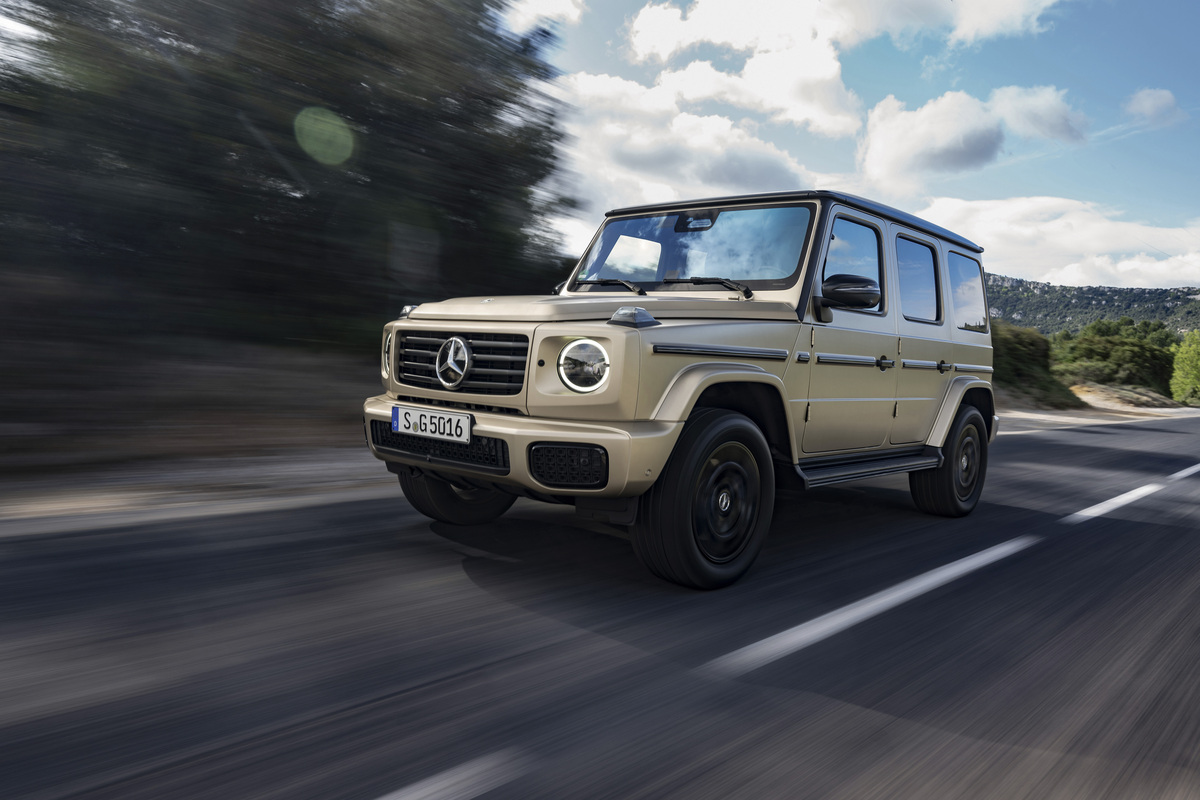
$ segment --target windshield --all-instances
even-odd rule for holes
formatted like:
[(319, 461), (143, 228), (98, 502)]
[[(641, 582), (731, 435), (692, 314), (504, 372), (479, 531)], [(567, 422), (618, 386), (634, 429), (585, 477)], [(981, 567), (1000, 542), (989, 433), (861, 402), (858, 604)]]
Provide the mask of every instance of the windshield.
[[(676, 284), (667, 281), (701, 278), (723, 278), (744, 283), (756, 289), (781, 289), (793, 284), (810, 230), (813, 209), (808, 205), (759, 208), (710, 208), (610, 220), (585, 255), (576, 281), (627, 281), (647, 288), (680, 289), (713, 289), (710, 285)], [(578, 288), (590, 290), (621, 291), (620, 286), (586, 285)]]

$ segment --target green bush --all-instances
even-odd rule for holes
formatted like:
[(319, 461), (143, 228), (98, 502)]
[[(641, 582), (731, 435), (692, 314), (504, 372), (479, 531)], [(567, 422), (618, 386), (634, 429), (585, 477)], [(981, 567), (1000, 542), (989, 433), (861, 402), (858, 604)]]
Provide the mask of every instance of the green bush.
[(1088, 331), (1094, 326), (1088, 326), (1079, 336), (1072, 338), (1061, 337), (1055, 340), (1054, 353), (1057, 372), (1062, 378), (1087, 375), (1083, 379), (1109, 385), (1133, 385), (1145, 387), (1164, 395), (1169, 394), (1173, 359), (1171, 351), (1146, 339), (1138, 338), (1133, 330), (1112, 335), (1099, 335)]
[(1193, 330), (1187, 334), (1182, 343), (1175, 349), (1173, 373), (1170, 382), (1171, 393), (1176, 401), (1193, 405), (1200, 405), (1200, 330)]
[(1050, 360), (1050, 341), (1035, 329), (1017, 327), (993, 319), (992, 334), (994, 375), (995, 381), (999, 386), (1024, 394), (1041, 404), (1055, 408), (1071, 408), (1085, 406), (1068, 388), (1051, 373)]
[(1055, 364), (1051, 366), (1051, 373), (1057, 378), (1068, 386), (1088, 382), (1109, 385), (1120, 383), (1116, 377), (1117, 370), (1113, 365), (1106, 361), (1089, 360)]

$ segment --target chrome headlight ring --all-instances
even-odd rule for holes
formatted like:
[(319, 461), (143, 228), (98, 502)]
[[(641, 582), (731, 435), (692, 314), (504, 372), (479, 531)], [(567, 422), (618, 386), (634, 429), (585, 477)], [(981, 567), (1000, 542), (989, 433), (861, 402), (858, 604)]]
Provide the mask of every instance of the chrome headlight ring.
[(384, 341), (382, 351), (382, 358), (381, 371), (384, 378), (389, 377), (391, 368), (393, 345), (395, 335), (394, 331), (385, 331)]
[(591, 393), (601, 388), (607, 382), (610, 370), (609, 356), (604, 347), (594, 340), (585, 338), (572, 341), (560, 351), (557, 361), (557, 369), (560, 380), (568, 389), (580, 393)]

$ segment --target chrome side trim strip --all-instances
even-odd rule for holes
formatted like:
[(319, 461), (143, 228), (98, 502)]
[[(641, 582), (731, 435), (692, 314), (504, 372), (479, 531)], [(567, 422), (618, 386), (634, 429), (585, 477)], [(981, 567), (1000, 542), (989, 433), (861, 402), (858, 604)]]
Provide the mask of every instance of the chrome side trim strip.
[(962, 372), (976, 372), (988, 374), (993, 373), (993, 368), (990, 366), (963, 364), (955, 364), (955, 371)]
[(741, 347), (736, 346), (706, 345), (702, 346), (678, 344), (654, 344), (653, 349), (654, 354), (669, 354), (761, 359), (774, 360), (787, 360), (789, 356), (789, 351), (784, 349)]
[(821, 353), (817, 353), (816, 356), (817, 363), (824, 363), (836, 365), (861, 366), (878, 367), (876, 358), (867, 356)]
[(904, 359), (902, 362), (902, 368), (916, 369), (935, 370), (939, 368), (938, 362), (919, 360), (912, 360)]
[(810, 360), (810, 353), (807, 351), (798, 351), (795, 358), (796, 362), (801, 363), (808, 363)]

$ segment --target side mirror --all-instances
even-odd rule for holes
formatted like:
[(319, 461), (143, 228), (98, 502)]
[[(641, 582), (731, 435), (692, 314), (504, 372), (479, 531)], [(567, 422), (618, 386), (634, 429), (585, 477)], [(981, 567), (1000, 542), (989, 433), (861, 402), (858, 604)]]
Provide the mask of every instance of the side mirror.
[(565, 286), (568, 281), (562, 281), (556, 285), (552, 291), (552, 295), (559, 295)]
[(877, 281), (867, 277), (845, 274), (837, 274), (827, 278), (822, 284), (822, 295), (823, 305), (830, 307), (840, 307), (856, 309), (867, 309), (878, 305), (881, 299), (881, 290)]

